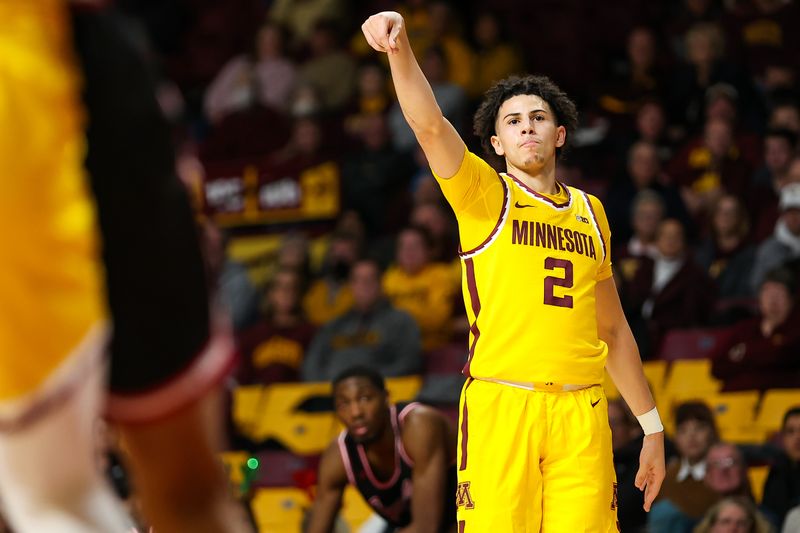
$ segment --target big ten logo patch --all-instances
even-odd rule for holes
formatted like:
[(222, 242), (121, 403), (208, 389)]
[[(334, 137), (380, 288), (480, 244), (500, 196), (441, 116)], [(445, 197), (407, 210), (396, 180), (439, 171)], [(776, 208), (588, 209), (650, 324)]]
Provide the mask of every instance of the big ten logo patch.
[(612, 511), (617, 509), (618, 503), (618, 485), (615, 481), (613, 484), (613, 492), (611, 506), (610, 508)]
[(461, 482), (457, 484), (456, 499), (457, 508), (463, 507), (467, 510), (472, 509), (476, 506), (475, 505), (470, 493), (470, 482)]

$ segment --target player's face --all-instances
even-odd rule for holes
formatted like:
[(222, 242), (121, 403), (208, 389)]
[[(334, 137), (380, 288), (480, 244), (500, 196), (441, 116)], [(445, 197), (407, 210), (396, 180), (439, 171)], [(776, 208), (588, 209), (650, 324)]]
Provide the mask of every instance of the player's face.
[(495, 125), (496, 134), (490, 139), (497, 154), (506, 158), (509, 168), (513, 167), (529, 172), (536, 172), (555, 161), (555, 149), (563, 146), (566, 139), (566, 128), (556, 125), (556, 118), (549, 105), (541, 97), (534, 95), (517, 95), (505, 101), (499, 109)]
[(365, 377), (353, 377), (344, 380), (337, 385), (334, 391), (334, 404), (337, 415), (355, 441), (361, 443), (369, 442), (380, 436), (388, 423), (388, 406), (386, 392), (378, 389)]
[(785, 451), (793, 461), (800, 461), (800, 416), (795, 415), (789, 417), (782, 432), (782, 439)]

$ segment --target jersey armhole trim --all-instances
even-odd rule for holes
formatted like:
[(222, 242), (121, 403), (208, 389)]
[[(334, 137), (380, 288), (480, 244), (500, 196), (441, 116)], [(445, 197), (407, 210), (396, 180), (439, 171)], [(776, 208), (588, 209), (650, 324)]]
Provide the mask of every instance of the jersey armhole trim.
[(409, 466), (414, 467), (414, 462), (407, 453), (404, 446), (402, 436), (402, 430), (404, 419), (412, 410), (421, 405), (419, 402), (412, 402), (404, 407), (400, 412), (398, 416), (398, 422), (399, 428), (397, 428), (398, 442), (398, 450), (402, 458)]
[(491, 232), (483, 242), (477, 246), (467, 251), (463, 251), (459, 244), (459, 250), (458, 254), (461, 259), (467, 259), (476, 255), (482, 252), (496, 240), (499, 235), (500, 231), (503, 227), (510, 211), (510, 188), (505, 179), (498, 174), (498, 178), (501, 182), (504, 192), (504, 202), (497, 222)]
[(596, 215), (593, 207), (589, 197), (584, 191), (580, 191), (586, 203), (592, 218), (594, 228), (597, 233), (600, 240), (603, 256), (603, 262), (605, 262), (607, 255), (605, 240)]
[(345, 440), (347, 434), (346, 430), (340, 433), (337, 439), (338, 443), (339, 452), (343, 462), (348, 480), (352, 486), (356, 486), (355, 478), (346, 445)]

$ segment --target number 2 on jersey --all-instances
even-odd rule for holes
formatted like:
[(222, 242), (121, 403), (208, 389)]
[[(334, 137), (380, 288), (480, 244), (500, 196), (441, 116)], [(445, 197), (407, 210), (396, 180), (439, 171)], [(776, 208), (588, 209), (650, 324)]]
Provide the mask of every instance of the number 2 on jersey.
[(554, 287), (558, 286), (569, 289), (573, 287), (573, 265), (571, 261), (565, 259), (561, 259), (550, 257), (546, 257), (543, 267), (547, 270), (564, 269), (564, 277), (552, 276), (548, 276), (544, 278), (544, 304), (549, 305), (568, 308), (573, 308), (573, 297), (569, 295), (561, 296), (554, 295)]

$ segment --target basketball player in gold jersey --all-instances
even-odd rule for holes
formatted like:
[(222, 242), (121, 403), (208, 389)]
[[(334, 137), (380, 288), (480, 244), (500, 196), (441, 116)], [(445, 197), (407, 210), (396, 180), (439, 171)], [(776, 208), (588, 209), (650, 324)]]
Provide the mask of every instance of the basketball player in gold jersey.
[[(191, 212), (175, 175), (169, 131), (156, 103), (147, 70), (104, 1), (80, 0), (80, 8), (70, 13), (67, 0), (0, 0), (0, 209), (0, 506), (17, 533), (123, 533), (132, 526), (96, 465), (95, 422), (103, 412), (119, 425), (146, 516), (160, 532), (211, 532), (250, 531), (248, 526), (237, 526), (238, 509), (228, 497), (227, 481), (214, 452), (218, 426), (214, 393), (235, 358), (228, 336), (211, 332), (206, 284)], [(110, 373), (104, 355), (110, 342)]]
[(561, 533), (616, 531), (616, 493), (606, 401), (600, 385), (605, 367), (646, 432), (635, 485), (645, 492), (645, 509), (649, 510), (664, 478), (663, 428), (645, 379), (635, 342), (624, 317), (611, 273), (609, 225), (599, 200), (556, 179), (556, 161), (578, 122), (574, 104), (548, 78), (532, 76), (502, 80), (488, 91), (475, 118), (475, 130), (490, 158), (499, 158), (501, 173), (467, 149), (453, 126), (444, 118), (410, 48), (402, 16), (390, 11), (371, 16), (361, 27), (368, 42), (376, 50), (387, 53), (398, 100), (459, 223), (464, 295), (471, 324), (469, 356), (465, 369), (468, 379), (462, 392), (459, 428), (457, 505), (460, 532), (530, 532)]

